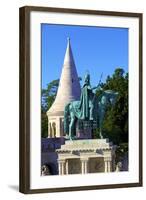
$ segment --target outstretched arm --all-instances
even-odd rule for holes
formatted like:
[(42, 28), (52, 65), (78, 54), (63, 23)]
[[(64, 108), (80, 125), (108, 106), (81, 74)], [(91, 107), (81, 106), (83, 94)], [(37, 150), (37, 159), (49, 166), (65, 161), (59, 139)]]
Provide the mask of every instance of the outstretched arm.
[(100, 86), (99, 83), (98, 85), (92, 88), (92, 90), (98, 89), (103, 90)]

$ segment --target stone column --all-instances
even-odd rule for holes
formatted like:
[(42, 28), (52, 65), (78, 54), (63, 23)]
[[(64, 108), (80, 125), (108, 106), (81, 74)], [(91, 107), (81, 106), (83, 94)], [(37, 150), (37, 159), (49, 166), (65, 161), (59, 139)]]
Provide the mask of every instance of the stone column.
[(84, 174), (84, 162), (85, 161), (81, 160), (81, 173)]
[(88, 159), (86, 158), (81, 158), (81, 173), (84, 174), (88, 173)]
[(56, 137), (61, 137), (60, 123), (60, 117), (56, 117)]
[(115, 171), (116, 167), (115, 162), (115, 155), (113, 155), (112, 158), (112, 171)]
[(104, 158), (104, 172), (108, 172), (107, 160)]
[(105, 171), (106, 172), (111, 172), (112, 170), (111, 162), (111, 158), (109, 157), (104, 157)]
[(67, 176), (69, 174), (68, 161), (69, 160), (66, 160), (65, 167), (67, 169), (65, 169)]
[(112, 166), (111, 159), (109, 159), (108, 162), (108, 172), (112, 172)]
[(88, 172), (88, 160), (84, 160), (85, 172), (86, 175)]
[(58, 160), (58, 163), (59, 175), (64, 175), (65, 173), (65, 160)]

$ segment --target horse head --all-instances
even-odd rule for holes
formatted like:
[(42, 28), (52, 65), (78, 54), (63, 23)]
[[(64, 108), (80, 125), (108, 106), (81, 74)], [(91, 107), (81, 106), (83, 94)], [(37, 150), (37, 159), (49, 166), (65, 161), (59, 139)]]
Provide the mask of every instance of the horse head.
[(112, 105), (115, 105), (116, 99), (118, 95), (118, 92), (115, 92), (111, 90), (107, 90), (103, 92), (105, 93), (103, 95), (106, 99), (106, 103), (108, 103)]

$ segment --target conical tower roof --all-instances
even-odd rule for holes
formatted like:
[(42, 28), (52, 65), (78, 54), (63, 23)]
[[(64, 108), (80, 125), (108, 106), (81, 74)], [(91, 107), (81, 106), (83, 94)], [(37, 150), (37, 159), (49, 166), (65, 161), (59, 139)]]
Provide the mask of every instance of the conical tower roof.
[(63, 66), (58, 89), (57, 93), (56, 98), (50, 109), (48, 110), (47, 115), (50, 116), (59, 116), (64, 114), (64, 109), (66, 104), (70, 102), (75, 100), (79, 100), (81, 92), (81, 89), (77, 72), (72, 52), (70, 41), (69, 37), (68, 40)]

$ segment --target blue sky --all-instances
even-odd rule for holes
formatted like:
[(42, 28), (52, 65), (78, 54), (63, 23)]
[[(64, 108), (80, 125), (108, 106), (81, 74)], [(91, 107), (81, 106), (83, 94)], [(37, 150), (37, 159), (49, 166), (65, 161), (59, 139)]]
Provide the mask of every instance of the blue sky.
[(88, 69), (91, 77), (91, 85), (93, 86), (97, 85), (101, 75), (103, 72), (102, 81), (103, 83), (106, 79), (107, 75), (112, 75), (114, 71), (117, 67), (122, 67), (128, 73), (128, 29), (124, 28), (115, 28), (97, 27), (77, 26), (65, 25), (61, 25), (41, 24), (41, 36), (42, 58), (42, 87), (45, 88), (47, 84), (53, 80), (60, 78), (61, 71), (64, 59), (67, 43), (67, 37), (70, 37), (71, 41), (71, 45), (76, 66), (79, 77), (83, 77)]

